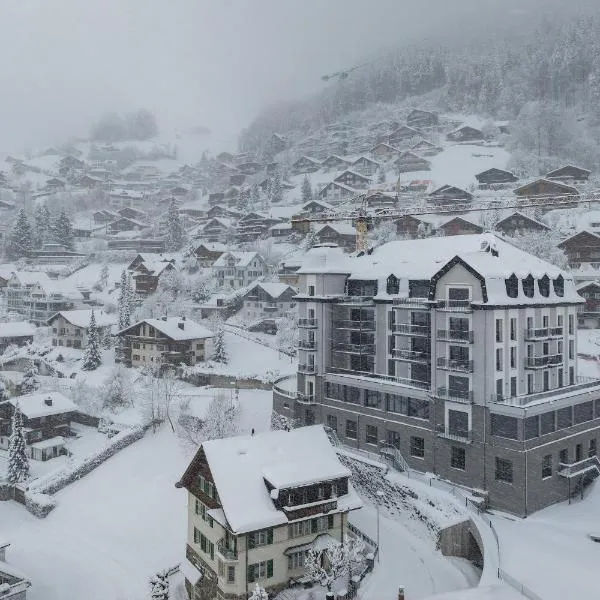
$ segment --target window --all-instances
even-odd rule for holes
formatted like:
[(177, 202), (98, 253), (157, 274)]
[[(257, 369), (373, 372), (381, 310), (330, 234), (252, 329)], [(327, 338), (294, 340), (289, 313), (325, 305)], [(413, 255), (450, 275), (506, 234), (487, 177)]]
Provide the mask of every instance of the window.
[[(533, 374), (528, 374), (527, 377), (527, 393), (529, 394), (533, 394), (534, 392), (534, 381)], [(528, 351), (529, 349), (532, 346), (528, 346)]]
[(337, 433), (337, 416), (331, 415), (327, 415), (327, 426), (331, 429)]
[(269, 578), (273, 578), (273, 560), (268, 560), (248, 565), (247, 579), (250, 584), (260, 579)]
[(569, 358), (570, 360), (574, 359), (574, 340), (569, 340), (568, 346)]
[(377, 426), (367, 424), (365, 431), (365, 439), (366, 443), (370, 444), (377, 445), (378, 441), (378, 435)]
[(465, 301), (469, 300), (470, 292), (470, 288), (448, 288), (448, 300), (459, 300)]
[(399, 292), (399, 280), (395, 275), (391, 274), (387, 279), (387, 283), (386, 290), (387, 294), (392, 295), (397, 295)]
[(410, 441), (410, 455), (414, 457), (423, 458), (425, 453), (425, 440), (421, 437), (411, 436)]
[(543, 389), (544, 391), (548, 391), (549, 389), (549, 371), (544, 371), (543, 374)]
[(214, 560), (214, 544), (205, 536), (198, 530), (194, 527), (194, 542), (199, 545), (202, 552), (209, 555), (212, 560)]
[(509, 460), (496, 457), (495, 462), (495, 477), (496, 481), (500, 481), (508, 483), (513, 483), (513, 463)]
[(469, 433), (469, 416), (467, 412), (454, 410), (448, 410), (448, 434), (464, 437), (467, 437)]
[(571, 314), (569, 314), (568, 317), (568, 331), (569, 335), (573, 335), (574, 333), (574, 316)]
[(366, 389), (365, 392), (365, 399), (364, 404), (366, 407), (377, 408), (381, 408), (382, 398), (380, 392), (375, 390), (370, 390)]
[(386, 394), (386, 403), (387, 411), (412, 417), (428, 420), (430, 415), (429, 402), (426, 400), (415, 399), (402, 396), (398, 396), (393, 394)]
[(572, 412), (572, 407), (566, 407), (557, 410), (557, 429), (562, 429), (566, 428), (571, 427), (573, 423)]
[(352, 439), (357, 439), (357, 422), (354, 420), (347, 419), (346, 422), (346, 437)]
[(495, 330), (496, 342), (502, 342), (503, 340), (503, 319), (496, 319), (495, 324)]
[(509, 298), (518, 298), (518, 280), (515, 274), (513, 274), (507, 279), (505, 279), (506, 292)]
[(540, 431), (541, 435), (543, 435), (554, 432), (556, 428), (555, 423), (555, 412), (551, 411), (540, 415)]
[(522, 286), (524, 295), (529, 298), (533, 297), (535, 292), (534, 285), (534, 279), (530, 273), (526, 278), (522, 280)]
[(517, 440), (518, 438), (518, 420), (514, 417), (492, 413), (491, 416), (491, 435), (494, 436)]
[(308, 295), (311, 296), (315, 296), (315, 286), (313, 285), (309, 285), (308, 288)]
[(559, 453), (559, 463), (562, 464), (569, 464), (569, 452), (567, 448), (563, 448)]
[(515, 377), (511, 377), (510, 380), (510, 396), (512, 397), (516, 397), (517, 395), (517, 378)]
[(512, 346), (510, 349), (510, 368), (515, 370), (516, 366), (516, 358), (517, 350), (516, 346)]
[(542, 461), (542, 479), (547, 478), (552, 476), (552, 469), (553, 471), (552, 462), (552, 455), (551, 454), (543, 456)]
[(294, 570), (302, 568), (305, 566), (305, 560), (307, 551), (298, 551), (300, 552), (295, 552), (288, 555), (288, 570)]
[(496, 371), (502, 371), (503, 369), (503, 358), (502, 354), (503, 350), (502, 348), (498, 348), (497, 350), (496, 348), (496, 357), (495, 355), (496, 361)]
[(539, 416), (532, 416), (524, 419), (524, 438), (527, 440), (535, 438), (539, 436)]
[(248, 544), (249, 548), (254, 548), (269, 545), (273, 543), (273, 528), (261, 530), (249, 534), (248, 539)]
[(540, 294), (543, 297), (548, 297), (549, 295), (550, 287), (550, 283), (549, 279), (547, 275), (544, 275), (543, 277), (538, 280), (538, 286)]
[(581, 443), (577, 444), (576, 443), (575, 452), (575, 462), (578, 462), (582, 460), (583, 456), (583, 447)]
[(564, 280), (561, 274), (555, 279), (553, 281), (553, 285), (554, 291), (557, 296), (562, 297), (564, 296)]
[(590, 401), (575, 405), (573, 408), (573, 418), (574, 424), (577, 424), (593, 420), (593, 403)]
[(592, 457), (597, 455), (597, 442), (595, 438), (589, 440), (588, 453), (588, 457)]
[(456, 469), (465, 470), (466, 466), (466, 452), (464, 448), (458, 447), (451, 447), (451, 467)]
[(570, 385), (574, 385), (575, 383), (575, 373), (574, 368), (575, 367), (571, 366), (569, 368), (569, 383)]
[(299, 521), (288, 525), (288, 534), (289, 538), (301, 537), (305, 535), (309, 535), (311, 532), (311, 520), (306, 520), (304, 521)]
[(510, 321), (510, 340), (514, 342), (517, 338), (517, 319), (515, 318), (511, 318)]
[(234, 583), (235, 581), (235, 566), (228, 566), (227, 569), (227, 582), (230, 583)]
[(400, 447), (400, 434), (396, 431), (391, 430), (387, 430), (387, 443), (391, 446), (397, 449), (401, 448)]
[(497, 379), (496, 382), (496, 395), (498, 399), (502, 399), (504, 395), (503, 384), (503, 379)]

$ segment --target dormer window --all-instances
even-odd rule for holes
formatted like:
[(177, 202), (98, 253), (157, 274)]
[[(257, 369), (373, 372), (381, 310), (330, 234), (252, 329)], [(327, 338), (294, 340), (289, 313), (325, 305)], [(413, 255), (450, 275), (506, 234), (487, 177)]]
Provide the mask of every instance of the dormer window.
[(522, 284), (523, 290), (524, 295), (529, 298), (533, 298), (535, 291), (534, 283), (535, 285), (534, 279), (530, 273), (526, 278), (522, 280)]
[(550, 283), (549, 279), (547, 275), (545, 275), (540, 279), (538, 281), (538, 286), (540, 294), (544, 297), (548, 297), (549, 296), (550, 288)]
[(519, 286), (518, 279), (514, 273), (509, 277), (509, 278), (505, 279), (506, 292), (509, 298), (517, 298), (519, 291)]
[(391, 274), (387, 279), (386, 291), (388, 295), (397, 295), (399, 292), (399, 280), (395, 275)]
[(553, 281), (553, 285), (555, 294), (560, 297), (564, 297), (564, 279), (561, 274), (555, 279)]

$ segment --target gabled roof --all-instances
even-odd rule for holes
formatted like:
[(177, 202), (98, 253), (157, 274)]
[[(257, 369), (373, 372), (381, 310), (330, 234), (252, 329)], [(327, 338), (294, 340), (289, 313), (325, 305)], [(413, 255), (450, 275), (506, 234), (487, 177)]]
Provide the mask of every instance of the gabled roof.
[(538, 226), (547, 230), (551, 229), (544, 223), (534, 218), (530, 217), (519, 211), (515, 211), (497, 222), (496, 227), (498, 227), (505, 222), (515, 218), (520, 218), (535, 224)]
[(264, 262), (262, 256), (257, 252), (229, 251), (220, 256), (213, 264), (213, 268), (218, 267), (224, 267), (228, 266), (228, 259), (232, 256), (235, 260), (235, 267), (246, 267), (256, 258), (260, 259), (261, 262)]
[[(118, 332), (119, 335), (124, 334), (144, 323), (148, 324), (169, 338), (175, 341), (180, 341), (211, 338), (214, 337), (214, 333), (205, 327), (192, 320), (181, 317), (163, 317), (159, 319), (144, 319)], [(183, 328), (179, 327), (183, 323)]]
[(334, 181), (330, 182), (322, 188), (319, 192), (321, 195), (323, 191), (333, 186), (334, 187), (338, 187), (353, 194), (357, 194), (357, 190), (347, 185), (340, 182), (334, 180)]
[(564, 248), (570, 245), (575, 241), (579, 242), (592, 243), (596, 247), (600, 247), (600, 237), (594, 233), (586, 230), (578, 232), (571, 236), (567, 238), (558, 244), (558, 248)]
[(477, 228), (479, 232), (483, 232), (483, 227), (477, 223), (472, 221), (467, 218), (459, 216), (455, 216), (448, 219), (445, 223), (438, 225), (438, 229), (444, 229), (454, 223), (462, 223), (469, 226)]
[(293, 166), (303, 161), (307, 161), (317, 166), (321, 164), (322, 163), (318, 160), (314, 158), (304, 155), (300, 157), (291, 165)]
[(219, 252), (223, 253), (227, 251), (228, 247), (225, 244), (216, 242), (203, 242), (194, 245), (195, 252), (196, 251), (201, 248), (205, 248), (208, 252)]
[(16, 321), (14, 322), (6, 322), (0, 324), (0, 338), (21, 337), (26, 337), (33, 336), (37, 328), (32, 324), (26, 321)]
[[(82, 309), (80, 310), (75, 310), (59, 311), (49, 318), (47, 322), (50, 326), (60, 315), (68, 322), (76, 327), (82, 328), (86, 328), (89, 326), (92, 310), (90, 309)], [(111, 326), (116, 324), (118, 320), (117, 313), (109, 314), (101, 310), (94, 310), (94, 316), (96, 321), (96, 325), (101, 328)]]
[(305, 210), (312, 205), (317, 205), (327, 210), (331, 209), (334, 207), (332, 205), (324, 201), (314, 199), (307, 202), (300, 207)]
[(339, 183), (341, 182), (337, 180), (341, 180), (344, 176), (349, 174), (356, 178), (360, 179), (367, 183), (371, 181), (371, 178), (368, 177), (349, 169), (346, 169), (332, 181), (335, 183)]
[(407, 125), (401, 125), (395, 129), (389, 136), (390, 138), (395, 136), (398, 133), (409, 133), (415, 135), (413, 136), (418, 136), (423, 135), (419, 131)]
[[(78, 410), (77, 405), (71, 400), (59, 392), (44, 392), (40, 393), (28, 394), (11, 398), (6, 401), (14, 407), (18, 404), (22, 413), (26, 418), (30, 419), (76, 411)], [(47, 399), (51, 399), (51, 405), (46, 404)]]
[(572, 165), (565, 165), (551, 171), (546, 174), (546, 178), (559, 177), (567, 170), (573, 170), (580, 173), (584, 176), (588, 177), (591, 173), (591, 171), (583, 168)]
[(364, 161), (378, 166), (381, 164), (376, 161), (368, 157), (363, 155), (364, 156), (361, 156), (353, 162), (352, 161), (352, 166), (354, 166), (358, 163)]
[(483, 176), (488, 174), (495, 173), (510, 176), (512, 182), (518, 179), (512, 172), (505, 170), (497, 168), (490, 168), (475, 175), (478, 180)]
[(443, 196), (447, 193), (452, 192), (459, 192), (463, 194), (468, 198), (472, 198), (472, 194), (456, 186), (446, 184), (436, 189), (429, 194), (429, 196)]
[(340, 162), (344, 164), (350, 164), (351, 161), (348, 160), (338, 155), (333, 155), (333, 154), (328, 156), (323, 160), (321, 164), (323, 164), (334, 161), (335, 162)]
[(548, 187), (553, 188), (558, 191), (564, 192), (565, 194), (572, 195), (578, 195), (579, 191), (575, 187), (571, 186), (565, 184), (555, 180), (551, 180), (544, 178), (539, 178), (529, 182), (513, 190), (514, 194), (518, 195), (522, 192), (526, 191), (530, 187), (537, 184), (543, 184)]
[(326, 229), (330, 229), (334, 231), (340, 235), (352, 236), (356, 236), (356, 229), (350, 223), (344, 222), (331, 222), (321, 225), (316, 231), (317, 234), (319, 234)]
[(274, 282), (257, 282), (249, 288), (246, 295), (256, 288), (260, 288), (266, 293), (273, 299), (278, 299), (285, 293), (290, 290), (295, 294), (297, 293), (296, 290), (287, 284)]

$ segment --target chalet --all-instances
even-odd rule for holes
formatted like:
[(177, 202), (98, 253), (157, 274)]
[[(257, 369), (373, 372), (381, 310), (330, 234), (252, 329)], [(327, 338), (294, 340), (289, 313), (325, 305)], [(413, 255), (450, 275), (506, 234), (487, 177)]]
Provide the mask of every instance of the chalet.
[(406, 151), (401, 153), (399, 157), (394, 162), (395, 167), (399, 173), (422, 171), (429, 171), (431, 167), (431, 163), (427, 160), (410, 151)]
[(141, 296), (145, 296), (154, 293), (157, 289), (161, 278), (166, 274), (175, 270), (174, 259), (160, 258), (151, 259), (147, 257), (144, 261), (138, 264), (130, 271), (135, 284), (135, 293)]
[(63, 189), (65, 188), (66, 184), (64, 180), (54, 177), (50, 178), (46, 181), (46, 189), (52, 190)]
[(87, 174), (80, 177), (77, 183), (81, 187), (83, 187), (88, 189), (92, 189), (100, 187), (104, 184), (104, 180), (102, 178), (96, 177)]
[(545, 232), (550, 231), (550, 227), (538, 220), (528, 216), (520, 212), (516, 211), (502, 219), (496, 224), (495, 229), (507, 235), (514, 235), (515, 233), (538, 232)]
[(119, 212), (113, 211), (106, 209), (102, 209), (93, 213), (92, 217), (95, 225), (104, 225), (118, 219), (122, 216)]
[(392, 146), (397, 147), (402, 144), (409, 143), (418, 138), (421, 138), (422, 136), (421, 132), (411, 127), (405, 125), (401, 125), (391, 133), (388, 137), (387, 143)]
[(214, 205), (206, 211), (206, 215), (208, 219), (219, 217), (228, 218), (238, 218), (242, 214), (230, 208), (222, 205)]
[(28, 256), (36, 264), (64, 265), (86, 257), (88, 255), (70, 250), (65, 246), (57, 243), (44, 243), (40, 249), (29, 252)]
[(149, 227), (149, 224), (132, 218), (121, 217), (107, 225), (107, 233), (114, 235), (121, 232), (134, 231), (140, 231)]
[(176, 254), (170, 253), (162, 253), (144, 252), (140, 252), (136, 256), (127, 267), (126, 271), (132, 272), (136, 270), (138, 266), (146, 262), (175, 262), (176, 258)]
[(250, 212), (240, 218), (237, 224), (235, 238), (237, 242), (247, 242), (254, 241), (267, 235), (271, 226), (279, 222), (279, 220), (258, 212)]
[(337, 155), (330, 155), (321, 163), (320, 167), (327, 171), (332, 170), (339, 170), (344, 169), (350, 166), (350, 162), (343, 158)]
[(164, 252), (165, 248), (165, 243), (164, 239), (158, 238), (137, 238), (133, 239), (112, 239), (107, 241), (108, 249), (115, 250), (123, 250), (141, 252), (148, 252), (157, 253)]
[(212, 207), (223, 203), (224, 201), (224, 193), (222, 192), (213, 192), (208, 195), (208, 203), (210, 207)]
[(8, 542), (0, 538), (0, 586), (5, 586), (0, 589), (4, 589), (3, 596), (7, 600), (26, 600), (28, 587), (31, 587), (31, 583), (27, 576), (6, 561), (6, 550), (10, 545)]
[(590, 281), (582, 283), (577, 287), (577, 291), (585, 300), (585, 304), (578, 312), (578, 327), (586, 329), (596, 329), (600, 327), (600, 281)]
[(203, 442), (176, 487), (186, 489), (188, 501), (188, 518), (186, 554), (181, 566), (185, 579), (185, 587), (190, 598), (228, 598), (237, 600), (249, 597), (256, 582), (273, 598), (291, 582), (304, 577), (306, 550), (348, 539), (348, 513), (363, 504), (350, 483), (351, 471), (341, 464), (322, 426), (314, 425), (285, 431), (275, 431)]
[(118, 332), (119, 337), (124, 340), (125, 348), (123, 362), (129, 366), (153, 366), (159, 368), (165, 365), (177, 366), (183, 364), (191, 366), (204, 361), (211, 356), (214, 333), (194, 321), (181, 317), (164, 317), (157, 319), (144, 319), (125, 329)]
[(396, 231), (398, 235), (409, 237), (414, 239), (420, 237), (428, 237), (431, 232), (432, 228), (431, 224), (426, 220), (407, 214), (400, 217), (396, 220)]
[(416, 193), (426, 192), (433, 187), (433, 180), (427, 179), (415, 179), (405, 184), (401, 184), (400, 189), (405, 192)]
[(444, 185), (428, 194), (428, 203), (439, 205), (461, 205), (470, 204), (473, 198), (472, 194), (464, 190), (454, 186), (448, 185)]
[(274, 133), (269, 140), (268, 149), (269, 154), (274, 155), (286, 149), (288, 145), (287, 139), (283, 135), (276, 133)]
[(439, 122), (438, 115), (432, 112), (418, 109), (414, 109), (406, 116), (406, 122), (409, 127), (416, 128), (425, 128), (437, 126)]
[(484, 232), (483, 227), (468, 220), (469, 219), (457, 216), (450, 219), (443, 224), (437, 227), (436, 231), (441, 232), (446, 236), (464, 235), (471, 234), (479, 234)]
[(20, 347), (24, 346), (33, 342), (33, 337), (37, 327), (26, 321), (14, 321), (0, 324), (0, 353), (4, 352), (8, 346), (12, 345)]
[(63, 175), (71, 171), (79, 171), (85, 169), (85, 162), (73, 156), (69, 155), (70, 156), (66, 156), (59, 161), (59, 172)]
[(294, 162), (291, 166), (291, 171), (294, 175), (311, 173), (318, 171), (321, 167), (321, 163), (316, 159), (306, 156), (302, 156)]
[(338, 222), (324, 224), (316, 229), (315, 234), (316, 240), (321, 244), (335, 244), (343, 248), (348, 251), (354, 251), (356, 248), (356, 240), (357, 234), (356, 230), (350, 223)]
[(291, 216), (291, 229), (303, 235), (309, 232), (310, 226), (310, 222), (305, 220), (308, 217), (325, 213), (333, 209), (332, 205), (326, 202), (322, 202), (317, 200), (312, 200), (302, 205), (302, 206), (299, 212)]
[(499, 189), (517, 181), (518, 181), (518, 177), (512, 173), (512, 172), (496, 168), (491, 168), (475, 175), (480, 189)]
[(297, 306), (294, 298), (297, 294), (297, 291), (289, 285), (282, 283), (266, 283), (258, 282), (251, 286), (243, 297), (243, 308), (241, 312), (241, 316), (246, 322), (255, 321), (263, 319), (273, 319), (282, 317), (290, 313)]
[(504, 134), (506, 135), (510, 133), (510, 121), (504, 120), (500, 120), (502, 121), (495, 121), (495, 127), (498, 129), (499, 133)]
[(69, 398), (58, 392), (44, 392), (17, 396), (0, 403), (0, 448), (7, 450), (11, 428), (11, 420), (16, 406), (18, 405), (23, 417), (23, 422), (28, 454), (31, 459), (44, 461), (53, 458), (65, 453), (65, 438), (71, 435), (71, 422), (78, 408)]
[[(88, 345), (88, 331), (92, 310), (86, 309), (61, 311), (49, 318), (47, 325), (51, 327), (52, 337), (52, 345), (55, 347), (63, 347), (79, 349), (85, 349)], [(110, 336), (111, 328), (117, 324), (117, 317), (116, 313), (108, 314), (101, 310), (93, 311), (100, 338), (101, 339)]]
[(541, 210), (551, 210), (558, 207), (569, 208), (577, 206), (576, 201), (579, 197), (579, 193), (577, 189), (571, 186), (555, 181), (542, 178), (521, 186), (512, 191), (519, 198), (526, 200), (534, 200)]
[(442, 148), (425, 139), (422, 139), (410, 147), (410, 151), (422, 156), (433, 156), (442, 152)]
[(194, 247), (192, 251), (192, 256), (194, 256), (201, 267), (211, 267), (218, 258), (227, 251), (227, 247), (225, 244), (217, 243), (204, 242)]
[(545, 178), (552, 181), (558, 181), (566, 184), (585, 183), (588, 181), (591, 171), (576, 166), (568, 165), (554, 170), (547, 173)]
[(111, 205), (121, 207), (126, 206), (130, 206), (134, 204), (143, 202), (146, 196), (145, 191), (119, 188), (114, 188), (109, 193)]
[(268, 233), (269, 237), (274, 238), (284, 238), (289, 236), (293, 231), (291, 222), (287, 221), (288, 222), (279, 222), (269, 227)]
[(371, 155), (378, 159), (378, 160), (387, 161), (392, 159), (398, 155), (400, 151), (392, 146), (384, 142), (381, 142), (372, 147), (370, 151)]
[(354, 171), (360, 174), (365, 176), (370, 177), (376, 173), (379, 169), (381, 165), (377, 162), (365, 156), (362, 156), (353, 162), (351, 166)]
[(171, 196), (179, 197), (183, 197), (188, 195), (189, 193), (190, 195), (190, 189), (187, 187), (180, 185), (173, 187), (169, 189), (169, 192)]
[(277, 274), (279, 281), (291, 286), (298, 287), (299, 280), (300, 276), (298, 272), (302, 265), (303, 259), (301, 258), (296, 259), (292, 258), (289, 258), (279, 264)]
[(229, 251), (220, 256), (212, 265), (212, 269), (219, 288), (232, 289), (237, 289), (246, 287), (257, 279), (267, 275), (268, 269), (266, 262), (260, 254), (255, 252)]
[(383, 212), (392, 210), (397, 207), (397, 198), (394, 193), (375, 191), (366, 195), (364, 200), (369, 209), (375, 212)]
[(207, 222), (202, 229), (202, 238), (209, 242), (214, 242), (229, 243), (234, 239), (236, 230), (233, 220), (228, 218), (215, 217)]
[(334, 183), (342, 184), (351, 188), (360, 189), (367, 188), (371, 182), (370, 178), (352, 170), (346, 170), (343, 172), (334, 179)]
[(341, 201), (349, 199), (356, 195), (358, 191), (349, 186), (343, 184), (335, 181), (329, 183), (319, 191), (318, 195), (321, 200), (331, 203), (338, 203)]
[(567, 257), (570, 268), (578, 268), (583, 264), (591, 263), (592, 264), (600, 264), (600, 236), (588, 231), (581, 231), (560, 242), (557, 247), (564, 251)]
[(246, 161), (238, 165), (238, 168), (242, 174), (247, 175), (253, 175), (259, 173), (263, 168), (260, 162), (252, 161)]
[(115, 211), (122, 217), (133, 219), (139, 221), (141, 221), (147, 218), (147, 214), (142, 211), (132, 207), (125, 207)]
[(466, 142), (481, 141), (485, 138), (483, 132), (479, 129), (470, 126), (464, 125), (450, 132), (446, 136), (449, 141), (460, 142)]

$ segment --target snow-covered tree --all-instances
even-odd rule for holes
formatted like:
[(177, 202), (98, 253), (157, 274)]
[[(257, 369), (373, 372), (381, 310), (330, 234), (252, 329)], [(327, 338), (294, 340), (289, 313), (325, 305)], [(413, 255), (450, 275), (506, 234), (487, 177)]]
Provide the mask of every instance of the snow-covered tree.
[(208, 407), (203, 421), (202, 428), (203, 436), (205, 440), (220, 439), (236, 435), (239, 431), (241, 412), (239, 401), (234, 397), (229, 396), (227, 391), (222, 391), (215, 394)]
[(10, 397), (9, 396), (5, 381), (2, 379), (0, 379), (0, 402), (2, 402), (8, 399)]
[(94, 370), (101, 365), (100, 343), (99, 332), (96, 323), (94, 311), (92, 309), (89, 325), (87, 330), (88, 340), (88, 344), (85, 350), (83, 360), (83, 369), (89, 371)]
[(166, 235), (165, 244), (168, 251), (172, 252), (180, 250), (184, 243), (184, 231), (176, 201), (172, 198), (169, 205), (167, 214)]
[(321, 585), (331, 592), (333, 583), (340, 577), (349, 574), (351, 563), (358, 560), (358, 556), (364, 545), (353, 538), (354, 539), (347, 540), (342, 544), (336, 541), (332, 541), (328, 546), (323, 549), (316, 549), (312, 548), (307, 551), (305, 562), (305, 571), (308, 578), (312, 581)]
[(130, 387), (130, 383), (128, 370), (122, 365), (116, 365), (106, 379), (102, 388), (103, 406), (111, 410), (114, 410), (132, 405), (132, 395)]
[(251, 189), (250, 194), (250, 199), (249, 210), (256, 210), (260, 203), (260, 197), (261, 195), (259, 186), (256, 184), (254, 184)]
[(14, 484), (26, 481), (29, 477), (29, 461), (27, 457), (25, 435), (24, 437), (22, 414), (18, 402), (12, 417), (11, 430), (11, 434), (9, 440), (7, 478), (9, 482)]
[(304, 239), (302, 244), (303, 248), (307, 251), (314, 247), (318, 242), (318, 238), (316, 233), (314, 230), (310, 230), (306, 235)]
[(51, 215), (47, 205), (46, 204), (36, 205), (34, 216), (34, 224), (35, 228), (34, 237), (34, 244), (36, 248), (40, 248), (44, 244), (50, 240), (51, 234)]
[(253, 590), (249, 600), (269, 600), (269, 596), (267, 592), (266, 592), (264, 588), (260, 587), (258, 583), (256, 583), (254, 590)]
[(516, 233), (507, 240), (519, 248), (543, 260), (555, 265), (560, 268), (566, 269), (568, 266), (568, 260), (566, 255), (563, 250), (556, 246), (560, 241), (559, 237), (551, 232), (524, 232), (522, 233)]
[(209, 299), (215, 288), (216, 283), (214, 277), (204, 276), (197, 276), (190, 281), (190, 288), (192, 300), (197, 303), (201, 303), (205, 302)]
[(167, 571), (162, 571), (155, 574), (150, 580), (150, 598), (153, 600), (169, 600), (170, 597), (169, 592), (169, 576)]
[(61, 211), (52, 224), (53, 236), (53, 241), (62, 245), (69, 250), (74, 250), (74, 235), (71, 220), (65, 211)]
[(214, 342), (214, 350), (212, 360), (222, 363), (227, 364), (228, 360), (225, 341), (223, 323), (219, 318), (216, 323)]
[(296, 422), (292, 418), (281, 415), (273, 410), (271, 416), (271, 430), (282, 430), (289, 431), (295, 428)]
[(279, 319), (277, 323), (277, 332), (276, 337), (277, 349), (282, 352), (291, 356), (295, 356), (297, 352), (298, 338), (298, 332), (299, 332), (297, 319), (295, 314), (292, 313)]
[(126, 271), (123, 269), (121, 276), (120, 292), (118, 302), (119, 326), (120, 330), (127, 328), (131, 325), (131, 302), (130, 279)]
[(6, 249), (8, 258), (15, 260), (26, 258), (33, 249), (33, 237), (31, 227), (25, 209), (20, 209), (15, 223), (11, 231)]
[(26, 370), (22, 381), (20, 385), (20, 390), (21, 394), (29, 394), (34, 392), (39, 389), (40, 385), (39, 381), (37, 377), (38, 373), (37, 367), (36, 367), (34, 362), (30, 361), (29, 365)]
[(271, 203), (280, 203), (283, 199), (283, 190), (281, 176), (281, 172), (277, 169), (273, 174), (270, 179), (269, 194), (269, 199)]
[(107, 288), (109, 279), (109, 272), (108, 265), (104, 264), (100, 272), (99, 277), (98, 284), (101, 290), (105, 290)]
[(303, 204), (309, 202), (313, 200), (313, 195), (312, 186), (308, 175), (305, 175), (302, 183), (301, 192), (301, 196)]
[(394, 240), (398, 238), (395, 221), (386, 220), (372, 230), (369, 236), (373, 246), (380, 245)]

